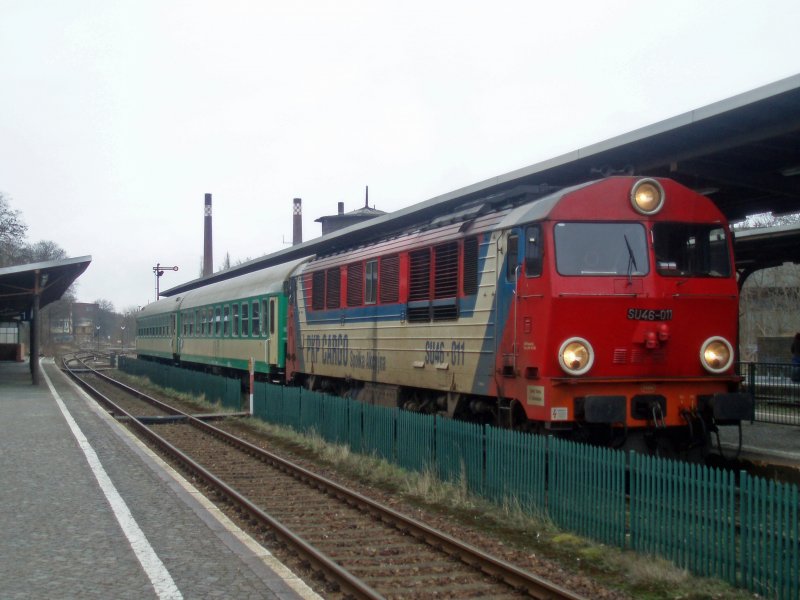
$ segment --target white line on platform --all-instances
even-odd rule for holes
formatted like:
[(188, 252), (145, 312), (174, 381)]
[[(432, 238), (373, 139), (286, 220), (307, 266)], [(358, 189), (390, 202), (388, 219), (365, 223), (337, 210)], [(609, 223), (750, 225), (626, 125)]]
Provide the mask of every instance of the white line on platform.
[(84, 454), (124, 533), (142, 567), (150, 580), (159, 599), (164, 600), (181, 600), (183, 597), (168, 571), (155, 552), (130, 512), (125, 502), (106, 473), (96, 453), (63, 402), (45, 371), (40, 369), (57, 404)]

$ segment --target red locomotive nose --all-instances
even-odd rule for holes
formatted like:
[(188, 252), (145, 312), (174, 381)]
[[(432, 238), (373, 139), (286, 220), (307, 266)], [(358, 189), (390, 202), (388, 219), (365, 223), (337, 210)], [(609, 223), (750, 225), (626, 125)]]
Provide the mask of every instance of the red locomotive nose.
[(659, 326), (658, 337), (661, 342), (665, 342), (669, 340), (670, 336), (669, 326), (665, 323)]

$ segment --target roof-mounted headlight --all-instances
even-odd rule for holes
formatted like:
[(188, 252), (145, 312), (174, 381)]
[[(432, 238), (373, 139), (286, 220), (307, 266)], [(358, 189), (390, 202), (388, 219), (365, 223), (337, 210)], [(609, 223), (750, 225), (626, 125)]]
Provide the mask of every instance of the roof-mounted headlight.
[(665, 193), (660, 183), (653, 179), (641, 179), (635, 183), (631, 191), (631, 202), (634, 209), (639, 213), (645, 215), (653, 215), (659, 212), (663, 206), (665, 199)]
[(733, 349), (730, 343), (725, 339), (721, 337), (711, 337), (702, 344), (700, 352), (700, 359), (703, 366), (706, 370), (713, 374), (720, 374), (727, 370), (731, 365), (733, 361)]
[(558, 356), (561, 367), (567, 374), (575, 376), (582, 375), (590, 370), (593, 364), (594, 358), (594, 353), (591, 345), (587, 340), (577, 337), (572, 337), (563, 342), (559, 350)]

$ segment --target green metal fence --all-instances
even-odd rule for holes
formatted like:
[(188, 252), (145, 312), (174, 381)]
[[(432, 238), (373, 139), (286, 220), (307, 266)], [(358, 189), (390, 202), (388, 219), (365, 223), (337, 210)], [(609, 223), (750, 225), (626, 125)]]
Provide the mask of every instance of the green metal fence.
[(434, 467), (434, 434), (435, 416), (402, 411), (397, 411), (396, 416), (397, 422), (396, 456), (397, 464), (408, 470), (423, 472)]
[(549, 445), (547, 500), (548, 513), (555, 523), (565, 528), (602, 542), (624, 547), (626, 530), (625, 478), (626, 464), (624, 452), (591, 446), (553, 438)]
[(798, 488), (794, 485), (779, 484), (742, 473), (737, 488), (735, 474), (699, 465), (590, 446), (557, 439), (401, 411), (318, 394), (304, 390), (263, 384), (256, 388), (254, 403), (259, 418), (303, 430), (315, 429), (328, 440), (347, 444), (354, 451), (375, 454), (411, 470), (433, 469), (444, 481), (465, 481), (470, 490), (498, 503), (513, 503), (528, 513), (544, 515), (562, 527), (607, 544), (664, 557), (700, 576), (717, 577), (771, 598), (798, 598), (800, 545), (798, 526)]
[(198, 396), (203, 395), (206, 401), (212, 403), (218, 402), (227, 408), (235, 410), (241, 410), (241, 383), (239, 379), (228, 378), (201, 372), (189, 370), (124, 356), (119, 356), (119, 369), (126, 373), (137, 376), (148, 377), (155, 385)]
[(755, 413), (754, 421), (778, 424), (800, 425), (800, 377), (799, 367), (784, 363), (765, 363), (743, 362), (738, 364), (737, 369), (742, 378), (742, 391), (750, 393), (754, 397)]
[(631, 546), (638, 551), (663, 556), (678, 565), (699, 574), (719, 578), (736, 585), (736, 518), (735, 509), (736, 487), (734, 473), (704, 466), (640, 455), (630, 452), (630, 524)]
[(751, 476), (743, 472), (740, 479), (741, 558), (739, 568), (742, 578), (743, 587), (768, 597), (783, 598), (800, 598), (800, 566), (798, 562), (798, 548), (800, 544), (800, 531), (798, 527), (798, 487)]
[(484, 486), (485, 495), (499, 504), (511, 504), (530, 514), (544, 515), (546, 507), (546, 464), (547, 438), (543, 436), (535, 436), (511, 430), (486, 427), (486, 462)]
[(483, 426), (453, 420), (440, 418), (435, 420), (435, 463), (439, 478), (444, 481), (455, 482), (465, 482), (470, 492), (481, 494), (483, 489), (483, 460), (484, 455), (483, 446)]

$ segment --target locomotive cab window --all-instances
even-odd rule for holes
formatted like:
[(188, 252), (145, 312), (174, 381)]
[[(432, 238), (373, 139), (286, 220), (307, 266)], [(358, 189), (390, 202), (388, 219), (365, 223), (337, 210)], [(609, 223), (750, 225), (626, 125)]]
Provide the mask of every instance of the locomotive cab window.
[(731, 271), (726, 230), (717, 224), (658, 223), (653, 226), (653, 239), (658, 273), (663, 276), (690, 277), (730, 277)]
[(507, 253), (506, 276), (506, 280), (511, 283), (515, 282), (517, 277), (517, 268), (519, 265), (519, 236), (515, 234), (508, 235), (507, 244)]
[(572, 276), (640, 276), (650, 273), (645, 229), (641, 223), (581, 222), (563, 222), (556, 225), (554, 231), (556, 262), (558, 274)]
[(537, 277), (541, 275), (542, 269), (542, 255), (541, 226), (537, 225), (531, 225), (526, 230), (525, 265), (525, 273), (527, 277)]

